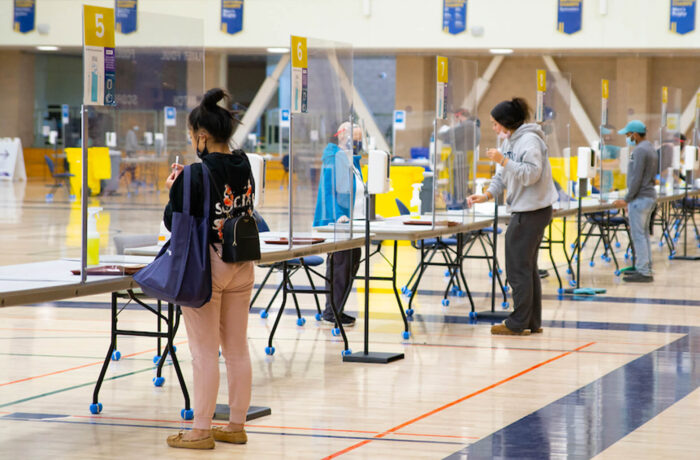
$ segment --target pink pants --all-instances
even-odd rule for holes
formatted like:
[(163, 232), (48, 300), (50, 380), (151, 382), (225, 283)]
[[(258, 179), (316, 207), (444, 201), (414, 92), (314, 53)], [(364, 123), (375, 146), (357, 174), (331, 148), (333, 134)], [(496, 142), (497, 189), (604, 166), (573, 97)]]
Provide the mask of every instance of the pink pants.
[(254, 266), (252, 262), (224, 263), (210, 247), (212, 278), (212, 296), (210, 302), (199, 308), (182, 307), (190, 349), (193, 359), (194, 403), (194, 421), (193, 428), (206, 430), (210, 429), (216, 405), (219, 385), (219, 346), (225, 359), (228, 386), (228, 393), (230, 412), (230, 422), (243, 424), (245, 420), (251, 397), (252, 372), (247, 339), (247, 329), (250, 299), (254, 281)]

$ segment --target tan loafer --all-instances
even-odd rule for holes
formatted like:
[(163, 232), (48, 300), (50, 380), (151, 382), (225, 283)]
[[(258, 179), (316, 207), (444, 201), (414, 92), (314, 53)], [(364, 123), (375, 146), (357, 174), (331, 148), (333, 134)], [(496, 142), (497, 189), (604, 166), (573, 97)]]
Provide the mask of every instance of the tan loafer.
[(491, 335), (509, 335), (526, 336), (531, 334), (530, 330), (526, 329), (520, 332), (510, 330), (507, 326), (502, 324), (492, 326), (491, 331)]
[(228, 431), (223, 429), (223, 427), (213, 427), (212, 430), (213, 439), (218, 441), (236, 444), (247, 444), (247, 435), (245, 430), (235, 431)]
[(531, 330), (532, 335), (533, 334), (536, 334), (543, 333), (543, 328), (539, 327), (541, 328), (539, 328), (535, 330)]
[(212, 435), (206, 438), (194, 440), (187, 440), (183, 439), (184, 432), (181, 432), (176, 435), (168, 436), (167, 440), (167, 444), (171, 447), (177, 448), (198, 449), (214, 449), (215, 445), (215, 441)]

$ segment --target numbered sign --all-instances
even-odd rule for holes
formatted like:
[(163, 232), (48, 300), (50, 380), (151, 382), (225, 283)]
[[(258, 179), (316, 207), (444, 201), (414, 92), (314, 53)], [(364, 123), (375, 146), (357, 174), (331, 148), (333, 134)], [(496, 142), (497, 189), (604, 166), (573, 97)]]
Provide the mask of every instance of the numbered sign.
[(106, 8), (83, 5), (83, 27), (84, 37), (83, 60), (83, 83), (84, 91), (83, 104), (88, 105), (115, 105), (115, 43), (114, 10), (110, 8)]
[(292, 60), (291, 105), (291, 109), (292, 113), (306, 113), (308, 108), (308, 63), (307, 40), (305, 37), (291, 36), (291, 47), (290, 51)]
[(602, 101), (601, 108), (602, 106), (601, 121), (601, 125), (607, 125), (608, 121), (608, 110), (609, 88), (609, 81), (603, 78), (601, 87), (602, 95)]
[(539, 69), (536, 71), (537, 85), (536, 112), (536, 122), (544, 122), (544, 97), (546, 90), (546, 70)]
[(69, 122), (70, 117), (69, 110), (69, 105), (67, 104), (62, 104), (61, 108), (62, 118), (62, 124), (66, 126)]
[(662, 94), (661, 117), (661, 124), (665, 127), (667, 123), (667, 116), (668, 94), (668, 87), (664, 86), (663, 88), (662, 86)]
[(437, 76), (436, 99), (436, 118), (441, 119), (447, 119), (447, 87), (449, 79), (448, 57), (437, 56)]
[(176, 107), (167, 106), (165, 107), (164, 108), (164, 125), (167, 127), (171, 127), (176, 126)]

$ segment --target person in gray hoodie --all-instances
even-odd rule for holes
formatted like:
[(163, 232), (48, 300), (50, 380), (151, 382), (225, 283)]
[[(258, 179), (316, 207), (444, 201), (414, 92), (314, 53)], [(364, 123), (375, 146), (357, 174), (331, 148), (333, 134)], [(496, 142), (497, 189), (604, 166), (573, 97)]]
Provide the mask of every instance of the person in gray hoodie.
[(476, 194), (468, 197), (468, 204), (481, 203), (498, 196), (507, 189), (506, 205), (512, 216), (506, 232), (506, 271), (508, 280), (513, 289), (514, 310), (502, 324), (493, 326), (490, 333), (501, 335), (525, 335), (542, 332), (541, 323), (542, 294), (537, 264), (539, 247), (545, 230), (552, 217), (552, 204), (559, 199), (553, 181), (543, 130), (536, 123), (527, 123), (530, 111), (526, 101), (518, 97), (495, 105), (491, 112), (492, 129), (504, 140), (500, 150), (491, 148), (487, 152), (487, 156), (499, 165), (486, 193), (482, 195)]

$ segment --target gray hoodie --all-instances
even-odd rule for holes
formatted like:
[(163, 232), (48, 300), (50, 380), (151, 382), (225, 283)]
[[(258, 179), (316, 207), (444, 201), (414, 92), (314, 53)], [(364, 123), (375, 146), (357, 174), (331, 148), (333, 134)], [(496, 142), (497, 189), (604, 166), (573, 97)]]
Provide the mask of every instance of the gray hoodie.
[(658, 172), (658, 164), (659, 160), (658, 156), (651, 143), (647, 140), (643, 140), (632, 152), (628, 166), (627, 181), (628, 192), (624, 199), (628, 203), (637, 198), (646, 197), (656, 199), (657, 196), (655, 188), (655, 177)]
[(506, 189), (508, 193), (506, 199), (507, 209), (511, 212), (525, 212), (538, 210), (548, 207), (557, 201), (558, 195), (554, 186), (553, 179), (543, 132), (539, 125), (532, 123), (521, 125), (503, 144), (501, 150), (508, 160), (505, 167), (497, 167), (497, 171), (491, 182), (488, 190), (495, 198)]

